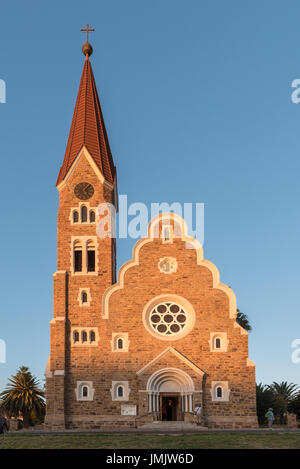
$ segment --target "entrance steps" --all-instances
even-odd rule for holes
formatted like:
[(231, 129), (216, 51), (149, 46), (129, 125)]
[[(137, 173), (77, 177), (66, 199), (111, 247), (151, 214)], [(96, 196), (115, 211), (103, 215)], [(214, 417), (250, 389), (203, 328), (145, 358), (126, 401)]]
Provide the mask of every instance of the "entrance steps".
[(153, 421), (153, 422), (145, 424), (138, 428), (145, 430), (161, 432), (199, 432), (208, 430), (208, 427), (198, 425), (191, 423), (180, 421)]

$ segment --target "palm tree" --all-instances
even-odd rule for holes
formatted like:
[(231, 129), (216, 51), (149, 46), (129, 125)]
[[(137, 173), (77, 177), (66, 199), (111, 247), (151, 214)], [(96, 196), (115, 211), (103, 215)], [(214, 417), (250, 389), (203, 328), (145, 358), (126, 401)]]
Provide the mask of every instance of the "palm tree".
[(297, 415), (297, 418), (300, 419), (300, 392), (298, 391), (297, 395), (290, 401), (288, 407), (288, 411), (289, 411)]
[(275, 382), (268, 386), (268, 389), (273, 393), (274, 401), (274, 406), (280, 416), (281, 423), (284, 423), (284, 415), (287, 411), (289, 406), (292, 402), (297, 396), (299, 391), (299, 386), (293, 383), (287, 384), (289, 383), (283, 381), (279, 383)]
[(274, 398), (273, 393), (269, 388), (267, 385), (262, 385), (264, 384), (260, 383), (256, 385), (256, 394), (257, 412), (258, 420), (260, 425), (263, 425), (265, 422), (265, 414), (269, 408), (274, 406)]
[(295, 398), (298, 394), (299, 390), (299, 386), (293, 383), (288, 384), (287, 382), (280, 382), (282, 383), (273, 382), (272, 384), (267, 387), (272, 391), (275, 396), (278, 395), (282, 396), (287, 403), (288, 403)]
[(0, 409), (4, 411), (9, 416), (13, 416), (18, 417), (21, 413), (23, 417), (23, 424), (25, 428), (28, 427), (30, 414), (34, 411), (38, 415), (42, 413), (45, 407), (44, 392), (40, 389), (38, 380), (30, 373), (28, 367), (22, 366), (17, 372), (9, 381), (12, 384), (8, 384), (6, 389), (0, 394)]
[(249, 320), (246, 314), (242, 313), (238, 308), (237, 311), (236, 322), (243, 328), (247, 331), (251, 331), (252, 329), (251, 325), (250, 324)]

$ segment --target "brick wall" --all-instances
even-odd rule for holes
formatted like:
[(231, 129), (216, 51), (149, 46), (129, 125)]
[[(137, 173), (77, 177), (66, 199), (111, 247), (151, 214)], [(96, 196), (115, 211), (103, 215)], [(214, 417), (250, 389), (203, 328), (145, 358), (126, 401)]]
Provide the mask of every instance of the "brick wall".
[[(89, 201), (91, 206), (96, 206), (103, 201), (112, 202), (112, 192), (104, 188), (85, 158), (82, 158), (70, 177), (65, 187), (61, 189), (58, 217), (58, 271), (54, 277), (54, 319), (51, 323), (51, 364), (47, 379), (47, 415), (46, 422), (49, 427), (90, 428), (136, 425), (136, 417), (121, 416), (121, 401), (113, 401), (111, 394), (112, 381), (128, 381), (130, 389), (129, 401), (125, 403), (137, 405), (139, 416), (147, 415), (148, 407), (146, 388), (150, 375), (164, 368), (176, 368), (188, 374), (194, 385), (193, 401), (203, 403), (205, 423), (211, 427), (252, 427), (257, 425), (255, 393), (255, 368), (248, 360), (248, 337), (236, 323), (230, 311), (230, 295), (216, 286), (213, 269), (199, 263), (196, 249), (188, 249), (184, 240), (175, 238), (173, 243), (165, 244), (159, 239), (140, 242), (135, 261), (123, 271), (122, 284), (106, 293), (107, 302), (106, 311), (102, 307), (103, 292), (112, 285), (115, 264), (112, 253), (114, 243), (108, 238), (98, 241), (97, 255), (99, 272), (96, 276), (71, 275), (71, 236), (95, 236), (95, 226), (73, 226), (70, 221), (70, 210), (79, 203), (74, 194), (74, 187), (78, 182), (87, 181), (94, 185), (95, 193)], [(195, 311), (195, 323), (188, 335), (176, 340), (164, 340), (149, 333), (143, 322), (143, 312), (146, 304), (159, 295), (182, 297)], [(71, 327), (98, 327), (99, 335), (99, 346), (73, 346), (70, 336)], [(213, 402), (211, 395), (211, 382), (228, 381), (230, 393), (228, 402)], [(92, 381), (95, 389), (93, 401), (77, 401), (75, 391), (78, 381)], [(209, 341), (211, 332), (227, 333), (228, 347), (226, 352), (212, 352)], [(113, 333), (128, 333), (129, 352), (113, 352), (111, 342)], [(160, 259), (165, 257), (176, 258), (178, 271), (169, 274), (161, 272), (158, 267)], [(91, 304), (87, 307), (80, 306), (78, 300), (78, 290), (84, 287), (90, 288)], [(169, 346), (180, 354), (168, 352), (155, 361)], [(154, 360), (143, 373), (136, 373)], [(64, 375), (57, 375), (57, 370), (64, 370)]]

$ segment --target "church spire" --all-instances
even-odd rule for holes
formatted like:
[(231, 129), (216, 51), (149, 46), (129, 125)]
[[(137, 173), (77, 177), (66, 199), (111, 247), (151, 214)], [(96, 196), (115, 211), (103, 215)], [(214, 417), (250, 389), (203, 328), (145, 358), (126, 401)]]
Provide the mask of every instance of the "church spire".
[(85, 56), (85, 60), (75, 107), (69, 136), (63, 163), (60, 169), (57, 181), (58, 186), (64, 179), (83, 146), (85, 146), (106, 180), (114, 185), (116, 172), (110, 148), (101, 108), (91, 65), (89, 58), (93, 51), (92, 47), (88, 41), (88, 32), (93, 30), (87, 25), (86, 29), (81, 30), (87, 32), (87, 40), (83, 46), (82, 50)]

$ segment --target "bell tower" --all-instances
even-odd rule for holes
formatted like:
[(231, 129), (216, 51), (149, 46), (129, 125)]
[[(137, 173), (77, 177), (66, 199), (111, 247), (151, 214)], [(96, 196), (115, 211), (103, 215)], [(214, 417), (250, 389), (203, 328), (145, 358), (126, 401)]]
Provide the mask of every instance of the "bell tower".
[[(99, 237), (96, 230), (98, 219), (97, 207), (101, 204), (110, 204), (117, 208), (116, 170), (114, 164), (90, 60), (93, 50), (88, 40), (88, 33), (93, 30), (86, 26), (87, 40), (82, 48), (85, 59), (71, 126), (63, 163), (60, 169), (56, 185), (59, 192), (59, 207), (57, 221), (57, 270), (54, 274), (54, 314), (50, 324), (51, 346), (46, 372), (47, 414), (45, 423), (53, 428), (64, 428), (66, 424), (66, 391), (68, 384), (68, 374), (72, 373), (71, 341), (76, 342), (79, 328), (83, 327), (88, 331), (94, 326), (98, 326), (98, 318), (101, 311), (102, 297), (105, 290), (116, 281), (116, 250), (115, 237)], [(91, 337), (86, 337), (87, 341), (96, 340), (96, 334), (93, 329)]]

